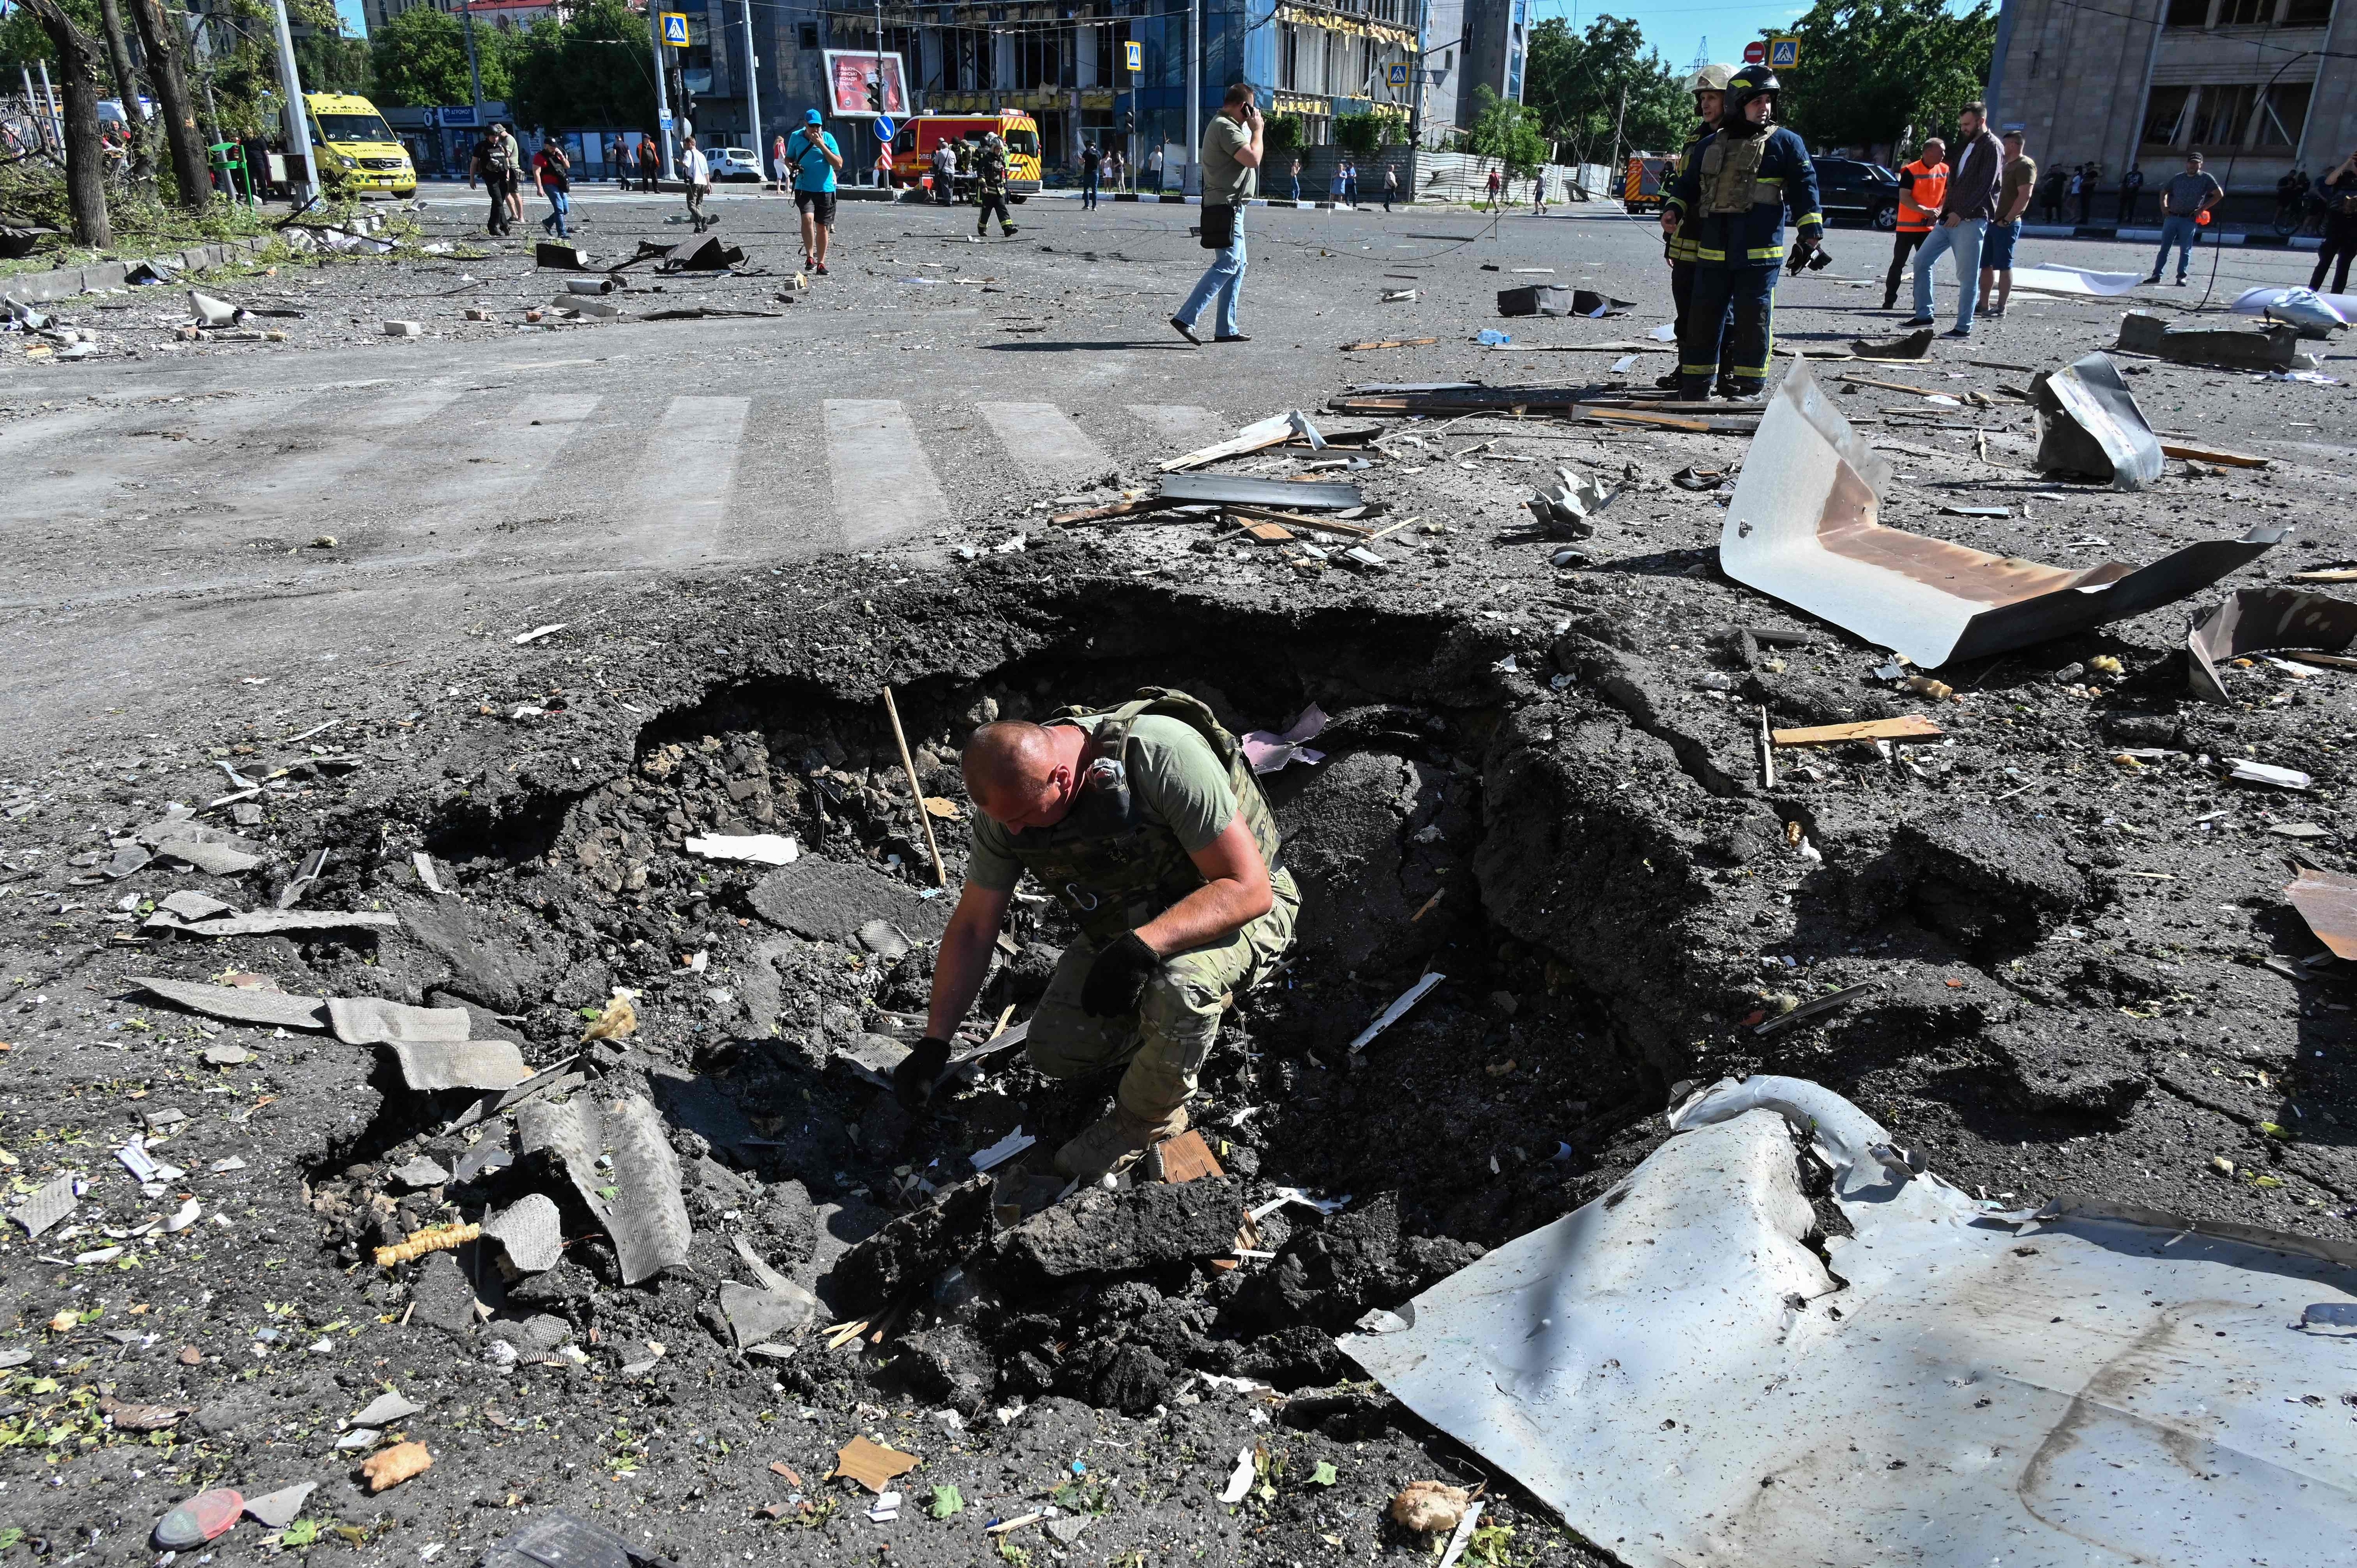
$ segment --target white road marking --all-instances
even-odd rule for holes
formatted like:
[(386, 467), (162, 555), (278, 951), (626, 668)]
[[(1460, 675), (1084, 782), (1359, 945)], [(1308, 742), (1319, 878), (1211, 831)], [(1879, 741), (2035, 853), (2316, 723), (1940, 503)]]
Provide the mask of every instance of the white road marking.
[(1112, 460), (1104, 449), (1056, 404), (1037, 403), (981, 403), (974, 405), (1022, 471), (1066, 478), (1096, 478), (1112, 467)]
[(827, 457), (836, 517), (848, 548), (860, 549), (897, 535), (939, 525), (950, 517), (949, 504), (903, 403), (897, 400), (828, 400), (823, 404)]
[(1127, 412), (1152, 429), (1157, 436), (1178, 451), (1191, 450), (1233, 434), (1234, 425), (1222, 416), (1199, 405), (1129, 405)]
[(750, 400), (737, 396), (683, 396), (672, 399), (651, 438), (647, 462), (641, 465), (636, 511), (613, 539), (630, 564), (676, 564), (704, 557), (718, 543), (726, 520)]

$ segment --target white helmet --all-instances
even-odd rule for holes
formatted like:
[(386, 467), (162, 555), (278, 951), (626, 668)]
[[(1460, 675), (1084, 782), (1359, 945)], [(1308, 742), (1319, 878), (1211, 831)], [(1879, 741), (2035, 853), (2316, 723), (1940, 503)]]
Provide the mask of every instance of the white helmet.
[(1704, 66), (1692, 72), (1684, 84), (1684, 90), (1691, 94), (1705, 91), (1726, 91), (1734, 69), (1725, 64), (1712, 63)]

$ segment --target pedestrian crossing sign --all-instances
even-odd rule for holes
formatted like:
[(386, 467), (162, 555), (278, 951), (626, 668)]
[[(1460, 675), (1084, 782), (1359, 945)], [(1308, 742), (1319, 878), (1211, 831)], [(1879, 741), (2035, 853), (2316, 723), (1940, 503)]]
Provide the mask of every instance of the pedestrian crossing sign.
[(1800, 38), (1788, 37), (1773, 38), (1770, 41), (1769, 62), (1771, 69), (1788, 70), (1796, 68)]
[(690, 43), (687, 16), (681, 13), (661, 13), (663, 43), (669, 47), (687, 48)]
[(1406, 62), (1394, 62), (1387, 67), (1387, 80), (1389, 86), (1403, 87), (1408, 84), (1410, 69)]
[(1125, 69), (1131, 73), (1143, 73), (1142, 41), (1131, 40), (1125, 43)]

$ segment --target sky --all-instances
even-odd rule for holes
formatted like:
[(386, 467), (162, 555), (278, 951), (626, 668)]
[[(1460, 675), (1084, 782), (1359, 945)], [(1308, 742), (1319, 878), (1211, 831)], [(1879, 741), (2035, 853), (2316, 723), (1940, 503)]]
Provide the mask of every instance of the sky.
[(1759, 36), (1760, 29), (1803, 15), (1809, 6), (1788, 0), (1770, 0), (1766, 3), (1710, 5), (1674, 0), (1663, 5), (1619, 3), (1608, 0), (1534, 0), (1533, 16), (1542, 18), (1561, 16), (1574, 22), (1575, 31), (1582, 31), (1600, 13), (1635, 19), (1648, 42), (1669, 63), (1682, 71), (1690, 66), (1707, 38), (1710, 59), (1726, 64), (1738, 63), (1742, 43)]

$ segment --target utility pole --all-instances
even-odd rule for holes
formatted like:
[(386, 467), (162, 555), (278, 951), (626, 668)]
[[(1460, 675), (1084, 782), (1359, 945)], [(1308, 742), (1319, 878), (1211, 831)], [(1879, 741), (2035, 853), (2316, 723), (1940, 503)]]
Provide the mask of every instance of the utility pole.
[[(875, 59), (876, 107), (878, 113), (884, 113), (888, 106), (882, 63), (884, 56), (884, 38), (881, 7), (881, 0), (875, 0)], [(878, 188), (888, 188), (888, 179), (879, 171), (870, 171)], [(871, 131), (876, 123), (870, 120)]]
[(471, 101), (475, 113), (478, 131), (481, 128), (483, 100), (475, 33), (472, 22), (470, 0), (461, 0), (460, 7), (469, 69)]
[(296, 59), (285, 0), (273, 0), (280, 84), (284, 100), (283, 121), (289, 156), (301, 156), (306, 178), (294, 188), (304, 200), (314, 199), (321, 188), (316, 160), (317, 155), (309, 139), (307, 113)]
[[(1201, 19), (1201, 0), (1189, 0), (1189, 40), (1187, 68), (1187, 115), (1188, 139), (1185, 156), (1185, 167), (1192, 171), (1197, 166), (1200, 156), (1202, 94), (1201, 71), (1202, 51), (1200, 25)], [(1200, 195), (1200, 179), (1197, 176), (1197, 190)], [(1186, 184), (1182, 176), (1182, 191)]]
[(1624, 124), (1628, 87), (1624, 81), (1621, 90), (1614, 133), (1612, 163), (1609, 166), (1607, 174), (1608, 181), (1614, 177), (1614, 172), (1623, 167), (1620, 152), (1622, 134)]
[[(760, 136), (758, 72), (759, 60), (755, 53), (752, 0), (744, 0), (743, 10), (746, 69), (746, 89), (748, 113), (749, 142), (758, 166), (767, 167), (767, 157)], [(757, 184), (756, 194), (760, 194)]]
[(658, 115), (658, 131), (662, 155), (661, 166), (663, 177), (670, 177), (674, 170), (671, 120), (666, 82), (667, 70), (662, 37), (662, 22), (659, 0), (651, 0), (648, 10)]

